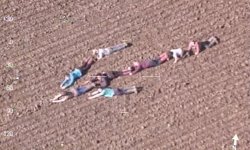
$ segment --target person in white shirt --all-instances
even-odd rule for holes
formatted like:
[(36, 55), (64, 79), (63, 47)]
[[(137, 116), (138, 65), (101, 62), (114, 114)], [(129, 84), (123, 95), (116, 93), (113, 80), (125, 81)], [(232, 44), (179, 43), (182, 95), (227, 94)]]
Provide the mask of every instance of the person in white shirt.
[(178, 60), (178, 59), (183, 57), (183, 50), (180, 48), (176, 49), (172, 49), (171, 48), (170, 53), (172, 52), (172, 57), (174, 58), (174, 62), (175, 64)]
[(180, 58), (184, 58), (184, 57), (192, 55), (189, 53), (192, 52), (188, 50), (184, 50), (180, 48), (176, 48), (178, 49), (171, 49), (168, 53), (168, 55), (169, 59), (174, 58), (174, 63), (176, 63)]
[(93, 51), (93, 55), (98, 59), (104, 58), (106, 56), (110, 55), (115, 52), (119, 51), (127, 47), (128, 45), (129, 44), (125, 42), (120, 44), (119, 44), (111, 47), (98, 49), (94, 49)]

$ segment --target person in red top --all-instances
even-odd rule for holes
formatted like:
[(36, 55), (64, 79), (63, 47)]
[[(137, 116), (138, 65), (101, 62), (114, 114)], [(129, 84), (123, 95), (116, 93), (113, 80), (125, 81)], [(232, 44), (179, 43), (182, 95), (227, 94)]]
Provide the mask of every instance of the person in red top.
[(192, 41), (189, 43), (188, 50), (190, 51), (194, 51), (192, 52), (196, 55), (200, 53), (202, 51), (208, 48), (210, 48), (219, 43), (219, 38), (215, 36), (211, 36), (207, 41)]

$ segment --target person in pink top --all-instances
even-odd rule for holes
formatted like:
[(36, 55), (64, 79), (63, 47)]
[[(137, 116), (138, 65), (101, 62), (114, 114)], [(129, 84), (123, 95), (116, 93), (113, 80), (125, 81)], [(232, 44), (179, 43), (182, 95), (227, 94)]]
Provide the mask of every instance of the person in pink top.
[(157, 66), (167, 61), (171, 58), (168, 53), (166, 53), (166, 52), (162, 54), (156, 57), (156, 58), (145, 60), (138, 62), (134, 62), (133, 65), (126, 70), (123, 70), (123, 75), (132, 75), (137, 73), (145, 69)]
[(200, 53), (202, 51), (208, 48), (210, 48), (219, 43), (219, 38), (215, 36), (211, 36), (207, 41), (192, 41), (189, 43), (188, 50), (193, 52), (196, 55)]
[(124, 76), (125, 74), (129, 75), (133, 75), (145, 69), (157, 66), (165, 62), (171, 60), (169, 59), (174, 59), (174, 63), (175, 63), (181, 58), (183, 58), (190, 55), (190, 51), (188, 50), (183, 50), (180, 48), (176, 49), (171, 49), (170, 51), (163, 53), (155, 58), (153, 59), (144, 60), (139, 62), (134, 62), (133, 65), (126, 70), (123, 70)]

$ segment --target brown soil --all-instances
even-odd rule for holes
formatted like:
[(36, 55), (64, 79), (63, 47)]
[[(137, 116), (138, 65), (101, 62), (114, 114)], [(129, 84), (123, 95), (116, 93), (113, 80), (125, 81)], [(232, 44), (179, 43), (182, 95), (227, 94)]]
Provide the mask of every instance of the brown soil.
[[(250, 66), (249, 36), (250, 2), (246, 0), (218, 0), (214, 1), (202, 0), (153, 0), (128, 0), (124, 1), (114, 0), (81, 1), (77, 0), (13, 0), (1, 0), (0, 5), (0, 62), (1, 66), (0, 121), (0, 149), (5, 150), (59, 150), (63, 149), (76, 150), (98, 149), (103, 150), (109, 149), (140, 150), (146, 149), (187, 150), (230, 150), (233, 143), (232, 138), (236, 133), (239, 138), (237, 149), (249, 149), (250, 145), (250, 101)], [(220, 44), (199, 54), (182, 60), (175, 64), (171, 61), (165, 63), (158, 67), (146, 70), (134, 76), (116, 79), (112, 83), (112, 87), (124, 87), (134, 85), (144, 87), (140, 94), (117, 97), (111, 100), (103, 98), (92, 100), (87, 100), (87, 94), (59, 104), (52, 104), (47, 101), (60, 91), (59, 85), (65, 74), (71, 69), (79, 65), (84, 58), (91, 54), (91, 49), (113, 45), (119, 43), (124, 40), (132, 43), (132, 46), (98, 62), (91, 69), (88, 75), (107, 70), (122, 69), (130, 65), (133, 61), (148, 58), (168, 50), (179, 47), (186, 48), (189, 41), (193, 39), (198, 40), (206, 39), (212, 35), (216, 35), (222, 40)], [(3, 21), (5, 16), (13, 16), (13, 22)], [(89, 76), (80, 79), (76, 85), (81, 85)], [(13, 91), (5, 90), (8, 85), (13, 85)], [(12, 68), (5, 66), (9, 63), (14, 64)]]

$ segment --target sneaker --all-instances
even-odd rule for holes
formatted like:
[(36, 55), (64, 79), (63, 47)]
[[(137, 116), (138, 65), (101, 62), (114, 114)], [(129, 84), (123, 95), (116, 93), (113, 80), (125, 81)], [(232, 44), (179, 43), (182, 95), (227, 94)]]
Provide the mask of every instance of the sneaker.
[(124, 47), (127, 47), (128, 45), (128, 43), (127, 42), (123, 42)]

